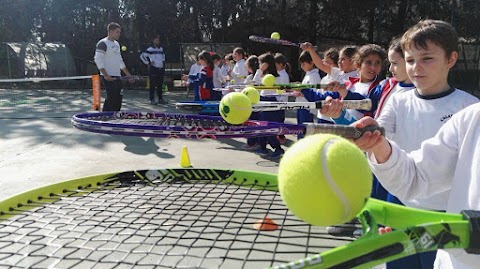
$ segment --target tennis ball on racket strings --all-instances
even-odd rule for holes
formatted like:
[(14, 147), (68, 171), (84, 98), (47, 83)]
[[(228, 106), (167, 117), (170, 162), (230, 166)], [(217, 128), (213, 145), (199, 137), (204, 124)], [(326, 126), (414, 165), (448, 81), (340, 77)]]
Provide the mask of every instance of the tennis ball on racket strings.
[(122, 46), (121, 49), (121, 50), (125, 52), (127, 49), (127, 47), (126, 46)]
[(280, 34), (278, 32), (274, 32), (271, 34), (271, 38), (274, 39), (280, 39)]
[(223, 119), (227, 122), (231, 124), (242, 124), (248, 120), (252, 112), (252, 105), (250, 99), (244, 94), (240, 92), (232, 92), (227, 94), (221, 99), (219, 107), (219, 112)]
[(370, 195), (372, 186), (372, 174), (364, 153), (354, 144), (346, 139), (335, 135), (325, 134), (314, 134), (306, 137), (298, 141), (287, 150), (280, 162), (278, 173), (279, 191), (284, 202), (292, 213), (302, 220), (310, 224), (320, 226), (328, 226), (340, 224), (350, 221), (361, 211)]
[(247, 87), (243, 89), (241, 93), (245, 94), (250, 100), (251, 102), (251, 104), (255, 104), (259, 103), (260, 99), (260, 94), (258, 90), (256, 88), (252, 87)]
[(271, 74), (266, 74), (262, 79), (262, 84), (266, 86), (273, 86), (275, 83), (275, 76), (274, 76)]

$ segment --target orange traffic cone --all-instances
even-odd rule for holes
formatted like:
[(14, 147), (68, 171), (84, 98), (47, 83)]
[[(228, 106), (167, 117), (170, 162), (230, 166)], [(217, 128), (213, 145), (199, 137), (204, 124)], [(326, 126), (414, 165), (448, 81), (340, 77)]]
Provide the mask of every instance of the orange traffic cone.
[(192, 167), (189, 156), (188, 151), (186, 146), (183, 146), (181, 154), (180, 167), (185, 168)]

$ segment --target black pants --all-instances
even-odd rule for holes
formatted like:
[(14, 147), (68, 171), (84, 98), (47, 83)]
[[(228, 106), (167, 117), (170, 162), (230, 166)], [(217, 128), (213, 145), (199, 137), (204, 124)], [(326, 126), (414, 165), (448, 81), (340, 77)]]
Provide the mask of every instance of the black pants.
[(109, 81), (105, 80), (102, 75), (102, 83), (104, 86), (106, 90), (107, 95), (105, 99), (102, 111), (120, 111), (122, 104), (123, 96), (122, 81), (120, 80)]
[(163, 85), (164, 79), (165, 69), (163, 68), (158, 68), (151, 66), (150, 67), (149, 76), (150, 86), (150, 90), (149, 95), (150, 101), (154, 101), (155, 99), (155, 93), (156, 91), (159, 100), (162, 100)]

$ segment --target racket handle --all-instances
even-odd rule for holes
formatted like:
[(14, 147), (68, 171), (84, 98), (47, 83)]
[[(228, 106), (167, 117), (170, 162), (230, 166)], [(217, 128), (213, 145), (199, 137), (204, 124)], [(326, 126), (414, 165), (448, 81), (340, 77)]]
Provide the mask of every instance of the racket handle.
[(305, 135), (310, 135), (320, 133), (332, 134), (341, 136), (348, 139), (357, 139), (361, 137), (367, 131), (373, 132), (378, 129), (384, 137), (385, 133), (385, 128), (378, 126), (368, 126), (364, 128), (356, 128), (352, 126), (345, 125), (329, 124), (318, 124), (309, 123), (305, 124), (306, 131), (305, 129)]
[[(371, 99), (365, 99), (361, 100), (344, 100), (342, 101), (344, 110), (345, 109), (349, 109), (364, 110), (371, 110), (372, 106), (372, 102)], [(324, 105), (328, 103), (327, 101), (323, 100), (315, 103), (317, 109), (321, 109)]]

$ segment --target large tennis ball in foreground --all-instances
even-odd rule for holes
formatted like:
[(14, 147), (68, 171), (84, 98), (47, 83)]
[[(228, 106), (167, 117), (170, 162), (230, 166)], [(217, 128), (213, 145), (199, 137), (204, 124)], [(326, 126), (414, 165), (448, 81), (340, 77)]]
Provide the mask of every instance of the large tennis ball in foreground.
[(231, 124), (241, 124), (248, 120), (252, 112), (252, 105), (250, 99), (244, 94), (240, 92), (231, 92), (226, 95), (221, 99), (219, 107), (219, 112), (224, 120)]
[(266, 74), (262, 79), (262, 84), (266, 86), (273, 86), (275, 83), (275, 76), (274, 76), (271, 74)]
[(244, 94), (250, 99), (251, 103), (251, 104), (255, 104), (259, 103), (260, 99), (260, 94), (258, 90), (256, 88), (252, 87), (246, 87), (240, 92)]
[(280, 34), (278, 32), (274, 32), (271, 34), (271, 38), (274, 39), (280, 39)]
[(361, 211), (370, 195), (372, 186), (372, 174), (364, 153), (353, 143), (339, 136), (323, 134), (316, 134), (304, 138), (295, 143), (291, 148), (287, 150), (280, 163), (278, 173), (279, 189), (282, 199), (293, 214), (309, 224), (320, 226), (328, 226), (345, 223), (351, 220)]

